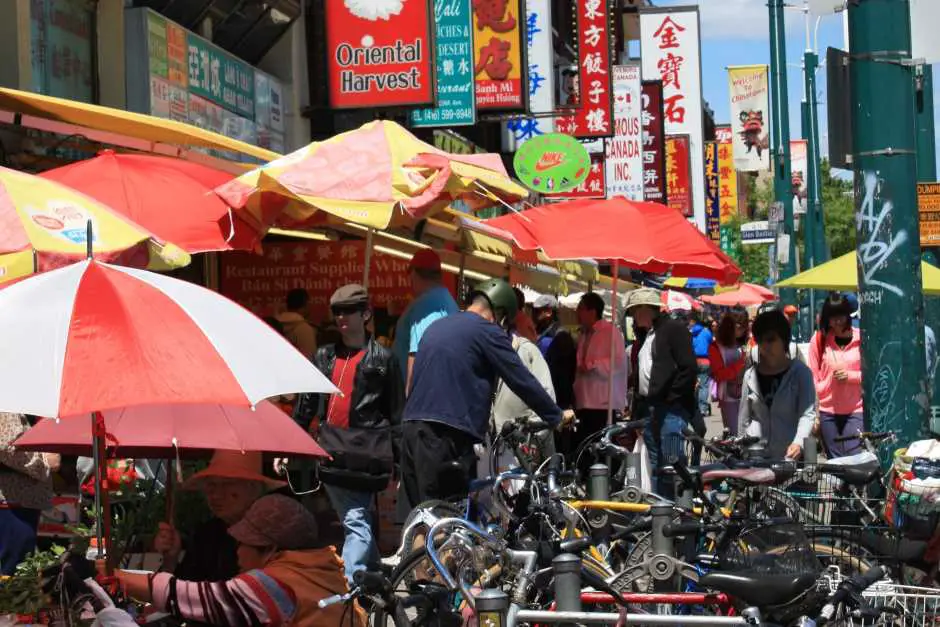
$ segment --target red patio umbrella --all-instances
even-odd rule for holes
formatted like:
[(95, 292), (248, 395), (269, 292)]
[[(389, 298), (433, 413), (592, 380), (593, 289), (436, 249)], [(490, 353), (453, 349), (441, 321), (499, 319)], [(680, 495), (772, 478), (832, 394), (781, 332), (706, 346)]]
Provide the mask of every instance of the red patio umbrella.
[(103, 150), (96, 157), (44, 172), (40, 176), (68, 186), (101, 202), (148, 230), (164, 241), (171, 242), (190, 253), (239, 249), (252, 250), (260, 239), (257, 231), (235, 216), (224, 201), (212, 190), (234, 179), (233, 175), (204, 165), (179, 159), (159, 156), (116, 153), (111, 150)]
[(718, 306), (744, 306), (755, 305), (774, 300), (776, 296), (771, 290), (755, 284), (749, 283), (742, 283), (736, 287), (738, 288), (713, 295), (703, 296), (702, 300), (707, 303)]

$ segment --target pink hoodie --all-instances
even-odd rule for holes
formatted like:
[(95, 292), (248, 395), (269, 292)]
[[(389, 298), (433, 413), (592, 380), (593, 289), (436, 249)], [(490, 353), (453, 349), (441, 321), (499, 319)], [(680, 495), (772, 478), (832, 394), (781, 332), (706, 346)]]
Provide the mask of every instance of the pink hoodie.
[[(815, 334), (809, 348), (809, 357), (810, 367), (813, 373), (820, 411), (839, 415), (859, 413), (863, 411), (860, 342), (860, 331), (853, 327), (853, 335), (849, 344), (843, 349), (836, 344), (832, 333), (827, 333), (825, 339), (822, 360), (819, 356), (819, 331)], [(841, 381), (835, 379), (834, 372), (841, 368), (847, 372), (848, 379)]]

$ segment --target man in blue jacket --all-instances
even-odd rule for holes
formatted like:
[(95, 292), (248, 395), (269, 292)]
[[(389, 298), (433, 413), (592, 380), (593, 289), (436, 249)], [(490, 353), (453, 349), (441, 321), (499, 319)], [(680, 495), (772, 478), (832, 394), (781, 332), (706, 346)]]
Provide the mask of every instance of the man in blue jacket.
[(698, 314), (691, 312), (690, 317), (690, 324), (689, 328), (692, 338), (692, 343), (697, 363), (697, 385), (696, 390), (698, 409), (702, 416), (709, 416), (711, 412), (711, 407), (709, 395), (709, 391), (711, 374), (708, 351), (713, 339), (712, 331), (700, 323)]
[(424, 334), (414, 362), (411, 385), (402, 419), (401, 483), (398, 512), (401, 519), (415, 506), (425, 501), (467, 495), (470, 480), (475, 477), (477, 461), (473, 446), (485, 441), (490, 425), (492, 403), (497, 380), (502, 379), (512, 391), (545, 422), (555, 427), (572, 420), (573, 412), (563, 412), (517, 356), (506, 328), (516, 315), (517, 301), (511, 287), (503, 280), (493, 279), (479, 284), (472, 294), (466, 311), (443, 318), (430, 325)]

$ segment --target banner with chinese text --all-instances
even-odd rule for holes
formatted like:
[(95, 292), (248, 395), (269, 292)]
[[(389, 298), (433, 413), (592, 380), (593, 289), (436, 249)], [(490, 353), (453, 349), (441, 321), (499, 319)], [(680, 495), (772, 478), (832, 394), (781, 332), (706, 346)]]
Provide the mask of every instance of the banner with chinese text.
[(613, 66), (614, 120), (614, 135), (605, 141), (606, 184), (608, 198), (621, 196), (631, 200), (642, 201), (644, 197), (644, 172), (641, 123), (642, 107), (640, 69), (637, 64)]
[(524, 51), (522, 47), (523, 15), (523, 0), (486, 0), (474, 2), (473, 12), (474, 24), (474, 68), (476, 103), (478, 109), (497, 110), (526, 110), (526, 95), (524, 87)]
[(613, 130), (612, 116), (613, 98), (612, 92), (610, 7), (607, 0), (575, 0), (574, 5), (577, 15), (578, 47), (578, 105), (574, 114), (560, 118), (556, 124), (556, 130), (580, 138), (611, 137)]
[(666, 163), (667, 205), (677, 210), (685, 217), (692, 217), (693, 211), (692, 188), (690, 178), (690, 159), (691, 143), (688, 135), (666, 135)]
[(768, 78), (768, 67), (764, 65), (728, 67), (730, 99), (730, 109), (734, 162), (737, 171), (753, 171), (768, 170), (770, 166), (770, 156), (768, 147), (770, 120)]
[(406, 2), (351, 2), (347, 0), (325, 0), (327, 65), (330, 105), (340, 109), (432, 104), (434, 99), (433, 39), (431, 35), (432, 19), (430, 0), (410, 0)]
[[(527, 17), (526, 24), (527, 57), (528, 69), (527, 75), (528, 105), (530, 113), (545, 114), (555, 111), (555, 88), (554, 51), (552, 37), (551, 0), (526, 0)], [(522, 143), (538, 135), (554, 132), (554, 119), (551, 115), (538, 117), (516, 117), (502, 123), (502, 148), (504, 152), (515, 152)]]
[(701, 231), (705, 230), (705, 213), (703, 111), (700, 48), (699, 12), (697, 6), (642, 9), (639, 14), (641, 35), (640, 44), (643, 79), (662, 81), (664, 122), (666, 135), (684, 135), (688, 136), (690, 160), (689, 182), (694, 221)]
[(644, 200), (653, 202), (666, 203), (665, 150), (665, 136), (662, 101), (662, 87), (660, 81), (641, 81), (642, 101), (643, 165)]
[(436, 0), (434, 4), (436, 36), (436, 107), (416, 109), (411, 112), (411, 126), (418, 127), (474, 125), (476, 121), (476, 102), (472, 67), (474, 62), (472, 12), (471, 0)]
[(705, 154), (704, 158), (706, 190), (706, 234), (715, 244), (720, 244), (720, 192), (718, 150), (718, 142), (708, 141), (705, 145)]
[(590, 154), (591, 166), (587, 177), (579, 186), (572, 190), (566, 192), (554, 194), (543, 194), (543, 198), (557, 200), (580, 199), (601, 199), (605, 198), (606, 188), (605, 175), (604, 154)]
[(791, 176), (792, 194), (794, 198), (794, 214), (805, 213), (805, 204), (807, 196), (807, 184), (806, 177), (808, 169), (808, 148), (806, 139), (790, 140), (791, 170)]
[(738, 213), (737, 174), (733, 162), (732, 136), (731, 127), (726, 125), (716, 127), (716, 138), (718, 145), (718, 159), (721, 209), (720, 214), (720, 219), (722, 226), (730, 223)]

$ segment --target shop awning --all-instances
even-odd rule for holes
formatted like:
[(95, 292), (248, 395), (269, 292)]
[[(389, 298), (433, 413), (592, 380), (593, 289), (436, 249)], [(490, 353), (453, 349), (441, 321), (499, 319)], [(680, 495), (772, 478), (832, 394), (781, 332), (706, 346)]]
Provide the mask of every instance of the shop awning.
[(90, 104), (7, 88), (0, 88), (0, 109), (21, 116), (31, 116), (125, 136), (155, 143), (164, 143), (229, 151), (253, 157), (266, 162), (281, 157), (278, 153), (184, 123), (103, 106)]

